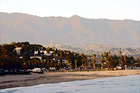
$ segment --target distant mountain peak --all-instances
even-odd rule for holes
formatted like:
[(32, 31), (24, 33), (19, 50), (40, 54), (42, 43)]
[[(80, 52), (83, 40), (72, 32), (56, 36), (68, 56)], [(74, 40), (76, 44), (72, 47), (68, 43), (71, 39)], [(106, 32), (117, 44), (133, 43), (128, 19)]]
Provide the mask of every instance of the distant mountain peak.
[(69, 18), (81, 18), (81, 17), (77, 15), (74, 15)]

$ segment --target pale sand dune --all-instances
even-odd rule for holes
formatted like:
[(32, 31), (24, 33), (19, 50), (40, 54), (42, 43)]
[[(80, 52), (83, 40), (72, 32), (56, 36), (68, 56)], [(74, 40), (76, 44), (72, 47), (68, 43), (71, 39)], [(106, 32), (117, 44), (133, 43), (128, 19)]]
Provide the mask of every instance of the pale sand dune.
[(0, 76), (0, 89), (6, 88), (17, 87), (28, 86), (40, 84), (54, 83), (63, 82), (78, 80), (84, 80), (89, 79), (102, 78), (116, 76), (134, 75), (140, 74), (140, 70), (117, 70), (115, 71), (92, 71), (86, 72), (88, 71), (76, 72), (46, 72), (43, 74), (37, 74), (33, 73), (30, 75), (12, 75)]

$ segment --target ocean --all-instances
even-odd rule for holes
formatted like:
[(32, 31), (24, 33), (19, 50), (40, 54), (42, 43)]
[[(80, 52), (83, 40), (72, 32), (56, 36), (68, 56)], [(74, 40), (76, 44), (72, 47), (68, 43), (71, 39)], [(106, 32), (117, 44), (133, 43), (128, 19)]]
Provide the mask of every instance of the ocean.
[(32, 86), (24, 87), (20, 87), (4, 89), (0, 90), (0, 93), (140, 93), (140, 75), (128, 75), (130, 76), (126, 76), (112, 77), (102, 78), (87, 80), (77, 81), (65, 82), (49, 84), (43, 84)]

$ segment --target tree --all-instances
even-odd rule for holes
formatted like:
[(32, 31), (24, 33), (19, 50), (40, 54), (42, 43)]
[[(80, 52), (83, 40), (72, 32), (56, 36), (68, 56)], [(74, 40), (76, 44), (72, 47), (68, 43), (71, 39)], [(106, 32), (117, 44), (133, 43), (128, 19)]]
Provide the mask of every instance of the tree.
[(70, 52), (68, 52), (70, 53), (66, 55), (66, 59), (69, 63), (69, 67), (72, 68), (74, 68), (74, 64), (75, 66), (74, 61), (75, 59), (73, 54)]
[(88, 65), (87, 63), (87, 68), (91, 68), (91, 57), (89, 57), (89, 59), (87, 61)]
[(96, 62), (96, 54), (93, 54), (93, 59), (94, 57), (93, 62), (93, 67), (95, 71), (96, 68), (96, 64), (95, 66)]
[(77, 59), (75, 59), (75, 69), (77, 69)]
[(98, 67), (98, 69), (102, 68), (102, 62), (101, 57), (102, 56), (98, 55), (98, 61), (101, 63)]
[(82, 68), (84, 68), (84, 64), (85, 56), (82, 52), (81, 56), (82, 66)]
[(124, 56), (122, 54), (119, 59), (119, 63), (122, 69), (124, 69)]
[(125, 64), (124, 62), (125, 67), (127, 67), (126, 63), (127, 65), (127, 56), (124, 56), (124, 58)]
[(52, 60), (50, 64), (50, 67), (56, 67), (56, 61)]

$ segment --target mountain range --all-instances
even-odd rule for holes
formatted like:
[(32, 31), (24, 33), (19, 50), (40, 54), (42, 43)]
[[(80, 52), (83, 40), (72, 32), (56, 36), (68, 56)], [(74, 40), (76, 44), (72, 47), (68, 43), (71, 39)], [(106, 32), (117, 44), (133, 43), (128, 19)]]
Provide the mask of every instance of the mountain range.
[(44, 45), (50, 43), (59, 43), (79, 47), (87, 45), (111, 45), (118, 46), (123, 47), (121, 46), (134, 47), (139, 47), (140, 45), (140, 21), (128, 20), (119, 20), (99, 19), (95, 19), (83, 18), (79, 16), (75, 15), (68, 18), (62, 17), (40, 17), (32, 15), (25, 14), (19, 13), (6, 13), (0, 12), (0, 43), (6, 43), (17, 42), (28, 41), (32, 43), (42, 44)]

